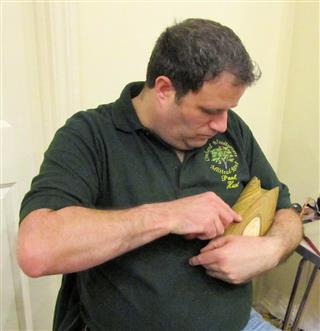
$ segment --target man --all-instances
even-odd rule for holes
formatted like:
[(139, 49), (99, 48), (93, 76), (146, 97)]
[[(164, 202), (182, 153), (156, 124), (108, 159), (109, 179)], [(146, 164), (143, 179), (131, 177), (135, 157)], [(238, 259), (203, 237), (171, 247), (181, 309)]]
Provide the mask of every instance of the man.
[[(188, 19), (165, 30), (156, 43), (149, 62), (146, 83), (129, 83), (116, 102), (74, 115), (56, 134), (45, 156), (39, 175), (33, 180), (31, 189), (22, 202), (17, 254), (20, 265), (26, 274), (32, 277), (54, 274), (64, 274), (55, 313), (54, 330), (202, 330), (273, 330), (251, 308), (251, 279), (275, 266), (292, 252), (301, 238), (301, 225), (296, 214), (291, 210), (287, 186), (280, 183), (247, 126), (230, 108), (235, 108), (244, 92), (258, 77), (251, 60), (240, 40), (231, 29), (209, 20)], [(280, 192), (274, 224), (265, 237), (222, 236), (226, 227), (233, 222), (241, 222), (241, 217), (231, 208), (245, 185), (253, 176), (257, 176), (266, 190), (279, 185)]]

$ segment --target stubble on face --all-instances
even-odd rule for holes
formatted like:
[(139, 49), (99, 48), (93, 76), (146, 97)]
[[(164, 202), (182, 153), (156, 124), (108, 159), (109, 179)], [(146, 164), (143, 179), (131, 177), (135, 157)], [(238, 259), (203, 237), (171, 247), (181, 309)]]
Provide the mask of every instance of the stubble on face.
[(176, 99), (168, 108), (167, 113), (166, 131), (164, 134), (166, 141), (177, 149), (184, 150), (188, 150), (201, 147), (207, 143), (210, 139), (220, 132), (224, 132), (227, 128), (227, 113), (229, 109), (236, 106), (245, 90), (246, 86), (235, 84), (235, 77), (231, 74), (225, 73), (214, 80), (205, 82), (200, 90), (196, 92), (191, 91), (177, 101)]
[(213, 137), (218, 133), (226, 130), (227, 113), (228, 109), (235, 107), (247, 87), (236, 83), (235, 76), (227, 72), (225, 72), (213, 80), (204, 82), (203, 86), (196, 92), (190, 91), (178, 100), (176, 100), (176, 93), (170, 80), (166, 77), (160, 77), (159, 80), (167, 93), (163, 93), (161, 88), (146, 89), (137, 97), (133, 99), (133, 103), (141, 123), (152, 131), (164, 141), (175, 149), (183, 151), (202, 147)]

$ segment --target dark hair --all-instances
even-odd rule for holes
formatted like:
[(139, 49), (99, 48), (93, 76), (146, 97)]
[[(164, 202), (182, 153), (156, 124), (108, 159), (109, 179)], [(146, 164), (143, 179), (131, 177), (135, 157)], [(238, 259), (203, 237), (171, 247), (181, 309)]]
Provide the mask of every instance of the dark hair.
[(176, 90), (178, 99), (191, 90), (195, 92), (199, 90), (205, 81), (213, 79), (224, 71), (234, 74), (238, 84), (250, 85), (261, 77), (261, 72), (258, 66), (254, 64), (238, 36), (229, 28), (211, 20), (201, 19), (187, 19), (168, 28), (161, 34), (156, 43), (150, 58), (147, 70), (146, 85), (151, 88), (154, 87), (156, 78), (162, 75), (167, 76), (172, 82)]

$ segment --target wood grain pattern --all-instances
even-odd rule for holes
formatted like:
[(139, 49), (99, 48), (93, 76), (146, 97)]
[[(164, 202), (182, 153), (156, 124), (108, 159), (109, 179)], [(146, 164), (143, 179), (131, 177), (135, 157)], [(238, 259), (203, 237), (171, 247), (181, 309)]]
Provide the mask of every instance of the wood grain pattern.
[(256, 177), (253, 177), (244, 189), (233, 207), (234, 210), (242, 216), (242, 221), (239, 223), (232, 223), (225, 231), (225, 235), (233, 234), (236, 235), (242, 235), (263, 236), (269, 229), (273, 221), (276, 208), (279, 191), (278, 187), (268, 190), (261, 188), (260, 180)]

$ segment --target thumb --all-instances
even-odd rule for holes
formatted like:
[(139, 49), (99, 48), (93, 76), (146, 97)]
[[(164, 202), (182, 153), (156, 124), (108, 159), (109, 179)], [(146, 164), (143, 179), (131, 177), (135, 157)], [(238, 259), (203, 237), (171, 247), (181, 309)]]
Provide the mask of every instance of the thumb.
[(203, 252), (205, 252), (222, 247), (223, 246), (227, 243), (229, 239), (227, 238), (230, 238), (226, 236), (223, 236), (216, 238), (210, 241), (209, 244), (204, 247), (200, 250), (201, 254)]

